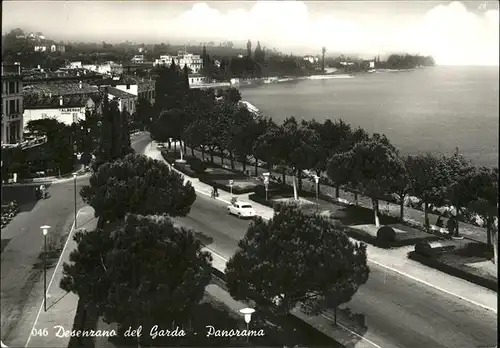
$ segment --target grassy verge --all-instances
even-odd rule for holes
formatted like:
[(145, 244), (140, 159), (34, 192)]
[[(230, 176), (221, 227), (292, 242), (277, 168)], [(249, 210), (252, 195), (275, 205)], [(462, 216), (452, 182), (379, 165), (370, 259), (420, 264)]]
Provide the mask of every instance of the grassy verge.
[(483, 267), (473, 267), (470, 265), (485, 262), (491, 262), (492, 252), (491, 247), (481, 243), (468, 243), (465, 247), (452, 250), (448, 252), (425, 254), (414, 251), (408, 252), (408, 258), (412, 259), (425, 265), (451, 275), (468, 281), (498, 292), (498, 278), (485, 270)]
[[(352, 238), (383, 248), (393, 248), (416, 244), (417, 242), (424, 241), (430, 242), (440, 240), (440, 237), (402, 225), (394, 218), (382, 215), (380, 218), (381, 225), (388, 225), (404, 231), (406, 233), (397, 233), (394, 241), (385, 241), (378, 238), (376, 232), (365, 230), (359, 227), (354, 227), (353, 225), (373, 224), (373, 212), (366, 208), (337, 202), (333, 204), (331, 208), (329, 207), (329, 217), (332, 222), (337, 224), (344, 228), (345, 233)], [(266, 200), (259, 194), (250, 195), (249, 199), (258, 203), (271, 207), (273, 207), (276, 199), (293, 197), (288, 193), (280, 194), (276, 192)], [(317, 210), (307, 205), (303, 207), (304, 211), (313, 213)], [(308, 197), (313, 195), (309, 193), (302, 196)]]

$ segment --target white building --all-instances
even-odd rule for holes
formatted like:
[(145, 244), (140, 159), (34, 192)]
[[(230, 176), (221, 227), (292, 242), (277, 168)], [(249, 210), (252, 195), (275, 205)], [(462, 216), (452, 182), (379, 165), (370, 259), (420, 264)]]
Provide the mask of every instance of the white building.
[(140, 54), (142, 55), (135, 55), (131, 60), (133, 63), (140, 64), (144, 63), (144, 55)]
[(304, 55), (303, 60), (308, 61), (312, 64), (314, 64), (318, 63), (319, 59), (318, 57), (310, 56), (305, 56)]
[(121, 75), (123, 72), (123, 68), (122, 64), (115, 63), (115, 62), (110, 61), (105, 63), (97, 66), (97, 73), (103, 74), (106, 75), (110, 75), (114, 76), (117, 75)]
[(46, 103), (41, 103), (38, 105), (25, 106), (24, 113), (23, 128), (25, 129), (29, 122), (29, 121), (42, 119), (53, 118), (67, 125), (70, 125), (81, 120), (85, 120), (87, 110), (95, 107), (96, 105), (92, 98), (81, 95), (82, 96), (70, 98), (64, 98), (61, 96), (53, 98)]
[(1, 130), (1, 144), (13, 144), (22, 142), (23, 138), (23, 130), (22, 126), (23, 122), (23, 92), (22, 80), (20, 75), (21, 69), (20, 65), (9, 66), (5, 66), (2, 64), (1, 74), (2, 86), (2, 107)]
[(188, 77), (190, 87), (202, 85), (208, 83), (207, 78), (199, 74), (189, 74)]
[(186, 65), (190, 69), (192, 73), (198, 73), (201, 71), (203, 64), (201, 56), (188, 53), (189, 52), (180, 51), (177, 56), (163, 55), (160, 56), (159, 59), (155, 59), (155, 61), (153, 65), (158, 66), (171, 66), (172, 59), (176, 65), (182, 68)]
[(47, 46), (43, 45), (36, 45), (38, 46), (34, 46), (34, 51), (37, 52), (46, 52), (47, 50)]
[(82, 62), (80, 61), (75, 61), (73, 62), (68, 62), (70, 63), (66, 66), (67, 68), (68, 69), (82, 69)]

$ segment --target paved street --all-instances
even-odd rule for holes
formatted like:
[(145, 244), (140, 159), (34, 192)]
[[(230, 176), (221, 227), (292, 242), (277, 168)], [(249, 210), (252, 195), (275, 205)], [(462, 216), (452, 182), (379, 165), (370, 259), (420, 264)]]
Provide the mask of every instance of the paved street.
[[(421, 347), (492, 347), (496, 344), (497, 330), (497, 319), (495, 313), (475, 306), (439, 291), (433, 289), (370, 263), (371, 274), (369, 280), (358, 292), (347, 306), (354, 312), (365, 314), (367, 330), (362, 336), (384, 348)], [(236, 251), (238, 241), (246, 232), (249, 222), (227, 215), (224, 204), (199, 193), (190, 213), (187, 217), (176, 219), (181, 225), (195, 229), (213, 239), (207, 247), (227, 259)]]
[[(460, 233), (465, 237), (479, 242), (486, 243), (486, 229), (462, 222), (460, 224)], [(424, 215), (423, 211), (417, 210), (409, 207), (405, 207), (404, 212), (404, 217), (406, 221), (413, 221), (422, 224), (424, 223)], [(385, 214), (399, 218), (400, 209), (399, 205), (380, 200), (380, 210)], [(359, 194), (358, 199), (358, 205), (372, 210), (372, 202), (370, 198)], [(313, 181), (306, 179), (302, 179), (303, 189), (311, 192), (315, 192), (315, 185)], [(321, 193), (329, 196), (335, 198), (335, 188), (321, 184)], [(347, 200), (351, 202), (355, 202), (354, 195), (350, 192), (339, 190), (339, 197)], [(438, 217), (437, 215), (430, 213), (429, 220), (431, 224), (435, 224)], [(255, 165), (247, 165), (245, 169), (249, 171), (250, 175), (254, 175)], [(261, 176), (264, 172), (271, 172), (265, 168), (258, 167), (257, 174)], [(235, 169), (243, 170), (243, 165), (235, 160)], [(291, 185), (293, 178), (289, 175), (285, 175), (286, 183)], [(222, 163), (219, 156), (214, 156), (214, 162), (218, 164)], [(273, 175), (282, 179), (282, 173), (271, 171)], [(202, 158), (202, 153), (196, 150), (194, 152), (197, 157)], [(230, 162), (227, 158), (223, 161), (226, 166), (230, 166)], [(192, 153), (189, 147), (187, 152), (190, 156)], [(205, 158), (209, 158), (208, 154), (205, 154)]]
[[(1, 232), (2, 244), (7, 243), (1, 254), (1, 336), (2, 342), (8, 342), (12, 339), (11, 334), (18, 324), (21, 314), (27, 309), (27, 301), (37, 282), (40, 282), (43, 269), (39, 267), (33, 267), (43, 249), (43, 238), (41, 234), (40, 225), (50, 225), (49, 238), (49, 244), (60, 243), (70, 231), (74, 218), (74, 183), (72, 179), (51, 184), (48, 188), (50, 198), (36, 202), (32, 209), (18, 214)], [(137, 151), (142, 153), (145, 147), (150, 141), (149, 135), (140, 134), (132, 137), (132, 147)], [(88, 184), (88, 177), (79, 177), (77, 181), (77, 210), (83, 206), (83, 202), (79, 194), (81, 187)]]

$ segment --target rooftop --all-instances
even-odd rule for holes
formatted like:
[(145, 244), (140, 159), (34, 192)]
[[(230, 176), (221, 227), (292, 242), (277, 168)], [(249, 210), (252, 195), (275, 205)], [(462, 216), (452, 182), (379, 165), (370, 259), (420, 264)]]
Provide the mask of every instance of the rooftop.
[(58, 95), (56, 96), (65, 95), (92, 94), (100, 92), (97, 86), (92, 86), (86, 83), (72, 83), (42, 83), (29, 86), (25, 86), (23, 89), (23, 94), (34, 94), (50, 96), (51, 95)]
[(89, 99), (91, 99), (95, 104), (99, 103), (101, 99), (99, 95), (89, 96), (83, 95), (63, 96), (63, 106), (60, 105), (60, 96), (54, 96), (50, 97), (44, 96), (31, 95), (24, 98), (24, 109), (54, 109), (74, 107), (81, 107), (86, 106)]
[(135, 95), (132, 94), (118, 89), (114, 87), (108, 87), (108, 94), (110, 94), (115, 97), (120, 98), (126, 99), (129, 98), (135, 98)]

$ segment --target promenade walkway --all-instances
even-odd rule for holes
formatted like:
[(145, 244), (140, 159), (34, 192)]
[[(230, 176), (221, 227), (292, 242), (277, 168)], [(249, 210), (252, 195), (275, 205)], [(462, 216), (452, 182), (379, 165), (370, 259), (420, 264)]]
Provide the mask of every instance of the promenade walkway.
[[(471, 224), (460, 222), (460, 226), (459, 231), (462, 236), (468, 239), (479, 242), (486, 243), (487, 239), (486, 229), (481, 227), (475, 226)], [(404, 220), (410, 222), (416, 223), (423, 226), (425, 220), (423, 211), (409, 207), (405, 207), (404, 212)], [(380, 200), (380, 211), (388, 216), (399, 217), (400, 211), (400, 206), (393, 203)], [(362, 195), (358, 195), (358, 205), (372, 210), (372, 202), (370, 198)], [(316, 192), (315, 183), (306, 178), (302, 180), (303, 190), (314, 193)], [(322, 194), (335, 199), (335, 188), (325, 185), (320, 185), (320, 190)], [(339, 198), (346, 200), (349, 202), (355, 202), (354, 194), (350, 192), (341, 189), (339, 192)], [(257, 171), (259, 176), (266, 172), (271, 172), (271, 175), (281, 178), (283, 173), (274, 171), (270, 171), (266, 168), (258, 167)], [(430, 213), (428, 214), (430, 223), (433, 224), (437, 221), (438, 215)], [(253, 164), (247, 164), (246, 169), (253, 176), (255, 168)], [(243, 164), (237, 161), (234, 161), (235, 169), (243, 171)], [(285, 175), (286, 184), (292, 185), (293, 180), (291, 175)], [(194, 150), (195, 156), (201, 159), (203, 155), (199, 150)], [(220, 156), (214, 156), (215, 163), (222, 164)], [(229, 168), (230, 164), (229, 159), (225, 158), (223, 164)], [(192, 155), (191, 149), (188, 146), (187, 154)], [(205, 158), (210, 158), (206, 153)], [(443, 219), (445, 224), (447, 219)]]
[[(477, 285), (425, 266), (417, 262), (407, 258), (407, 253), (413, 249), (413, 246), (399, 248), (392, 250), (388, 250), (376, 247), (371, 245), (367, 245), (367, 249), (368, 259), (370, 263), (383, 267), (402, 276), (408, 277), (414, 280), (484, 308), (497, 312), (497, 293)], [(274, 212), (272, 208), (259, 204), (248, 199), (249, 194), (235, 195), (231, 196), (229, 192), (219, 190), (219, 196), (217, 199), (229, 205), (231, 197), (236, 197), (240, 200), (250, 202), (258, 215), (266, 219), (270, 219), (274, 216)], [(190, 181), (197, 192), (198, 193), (210, 196), (211, 192), (211, 186), (202, 182), (195, 178), (191, 178), (179, 172), (185, 179)], [(145, 155), (151, 158), (156, 159), (168, 164), (164, 159), (153, 141), (145, 150)]]

